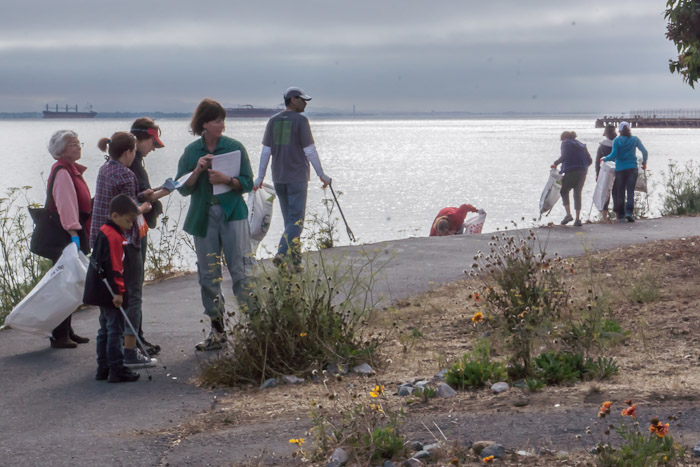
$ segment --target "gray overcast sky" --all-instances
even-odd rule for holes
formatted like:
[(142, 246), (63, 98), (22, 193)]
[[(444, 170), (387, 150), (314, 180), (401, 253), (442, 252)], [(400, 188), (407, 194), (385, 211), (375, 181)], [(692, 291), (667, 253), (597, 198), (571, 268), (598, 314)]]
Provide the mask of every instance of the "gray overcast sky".
[(695, 91), (668, 72), (668, 60), (676, 54), (674, 45), (665, 38), (664, 0), (434, 0), (300, 0), (296, 1), (170, 0), (4, 0), (0, 17), (0, 111), (40, 111), (45, 104), (91, 104), (99, 111), (192, 111), (202, 97), (213, 97), (226, 106), (241, 104), (272, 107), (280, 103), (284, 88), (298, 84), (315, 98), (309, 110), (330, 109), (351, 111), (354, 103), (359, 111), (582, 112), (617, 114), (634, 109), (697, 108)]

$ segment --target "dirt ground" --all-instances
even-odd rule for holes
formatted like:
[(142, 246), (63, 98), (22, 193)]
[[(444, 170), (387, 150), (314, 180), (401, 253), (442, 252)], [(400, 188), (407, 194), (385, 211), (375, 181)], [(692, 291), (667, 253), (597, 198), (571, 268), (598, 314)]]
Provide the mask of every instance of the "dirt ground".
[[(328, 394), (336, 392), (339, 399), (350, 393), (368, 391), (376, 384), (384, 384), (391, 407), (403, 409), (406, 415), (400, 429), (409, 439), (430, 443), (440, 439), (446, 446), (480, 440), (496, 441), (512, 451), (528, 450), (544, 453), (533, 457), (513, 457), (499, 463), (506, 465), (593, 465), (594, 457), (586, 453), (600, 438), (601, 425), (596, 413), (602, 402), (611, 399), (615, 411), (623, 408), (626, 398), (635, 401), (642, 430), (652, 416), (671, 421), (671, 433), (676, 441), (691, 450), (700, 439), (700, 348), (698, 341), (700, 326), (700, 237), (661, 241), (573, 258), (575, 274), (569, 278), (580, 299), (593, 282), (612, 303), (612, 314), (627, 334), (624, 340), (593, 353), (616, 358), (621, 371), (610, 380), (549, 387), (532, 394), (515, 388), (496, 396), (488, 389), (460, 392), (457, 396), (445, 399), (435, 398), (426, 403), (393, 396), (399, 384), (418, 379), (430, 379), (443, 368), (472, 349), (477, 340), (495, 332), (486, 322), (474, 327), (470, 319), (477, 309), (470, 296), (475, 278), (440, 287), (428, 293), (398, 302), (395, 307), (377, 312), (371, 324), (373, 333), (387, 338), (376, 361), (372, 363), (378, 374), (369, 378), (351, 375), (327, 385), (310, 383), (267, 390), (235, 389), (219, 400), (214, 410), (179, 428), (177, 444), (202, 431), (237, 436), (236, 444), (266, 448), (260, 458), (247, 461), (249, 465), (289, 465), (299, 462), (290, 457), (289, 438), (310, 437), (306, 432), (311, 426), (308, 409), (313, 401), (328, 403)], [(496, 359), (506, 359), (495, 341)], [(634, 292), (647, 295), (641, 304)], [(586, 435), (586, 427), (592, 427), (593, 437)], [(437, 463), (448, 464), (449, 458)]]

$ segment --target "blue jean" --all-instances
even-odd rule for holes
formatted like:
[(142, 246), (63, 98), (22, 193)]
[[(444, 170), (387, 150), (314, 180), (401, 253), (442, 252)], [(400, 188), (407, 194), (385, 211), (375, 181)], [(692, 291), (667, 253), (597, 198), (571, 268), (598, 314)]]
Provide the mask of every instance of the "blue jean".
[[(125, 310), (130, 321), (136, 331), (140, 330), (142, 317), (142, 295), (144, 276), (144, 266), (140, 249), (130, 244), (124, 247), (124, 272), (125, 286), (128, 296), (128, 306)], [(135, 335), (129, 326), (125, 323), (124, 335)]]
[(99, 321), (100, 325), (96, 339), (97, 359), (98, 368), (118, 368), (123, 365), (124, 355), (123, 349), (124, 319), (119, 309), (111, 307), (100, 307)]
[(221, 292), (222, 272), (222, 264), (224, 259), (233, 283), (232, 288), (240, 309), (249, 306), (250, 300), (249, 294), (250, 282), (249, 276), (253, 263), (250, 246), (250, 233), (248, 219), (230, 221), (226, 222), (224, 213), (220, 205), (211, 205), (209, 211), (207, 231), (205, 237), (193, 236), (197, 259), (197, 268), (204, 313), (214, 320), (222, 321), (224, 310), (224, 298)]
[(284, 221), (285, 230), (280, 240), (277, 254), (281, 256), (287, 255), (291, 246), (292, 262), (297, 263), (301, 262), (300, 251), (300, 238), (303, 228), (304, 221), (308, 187), (308, 182), (285, 183), (273, 183), (278, 197)]
[(618, 219), (623, 219), (626, 214), (632, 215), (634, 212), (634, 191), (638, 174), (638, 170), (636, 167), (616, 172), (613, 188), (613, 195), (614, 209)]

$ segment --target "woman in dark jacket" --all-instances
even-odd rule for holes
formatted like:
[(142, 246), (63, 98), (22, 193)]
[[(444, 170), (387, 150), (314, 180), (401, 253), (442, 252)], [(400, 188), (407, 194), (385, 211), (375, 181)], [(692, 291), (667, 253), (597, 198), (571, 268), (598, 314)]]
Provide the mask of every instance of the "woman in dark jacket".
[[(599, 144), (595, 163), (596, 175), (596, 182), (598, 178), (601, 166), (601, 159), (607, 156), (612, 152), (613, 142), (617, 135), (614, 125), (609, 125), (605, 128), (603, 136), (606, 137)], [(608, 197), (601, 212), (603, 222), (608, 222), (608, 210), (610, 198), (608, 193)]]
[(561, 136), (561, 157), (555, 161), (551, 167), (554, 168), (561, 163), (562, 165), (560, 172), (564, 174), (562, 181), (561, 196), (567, 214), (561, 222), (562, 225), (565, 225), (574, 219), (571, 214), (569, 202), (569, 191), (574, 190), (574, 204), (576, 215), (574, 226), (582, 226), (580, 218), (581, 202), (581, 194), (588, 168), (592, 163), (592, 159), (585, 145), (576, 140), (577, 134), (572, 131), (564, 131)]

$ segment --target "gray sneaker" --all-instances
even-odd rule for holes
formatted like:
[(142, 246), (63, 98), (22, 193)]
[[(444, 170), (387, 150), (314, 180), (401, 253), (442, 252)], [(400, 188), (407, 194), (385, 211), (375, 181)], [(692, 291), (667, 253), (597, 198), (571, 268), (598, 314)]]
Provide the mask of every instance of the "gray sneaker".
[(561, 222), (561, 225), (565, 225), (572, 221), (573, 219), (573, 217), (571, 215), (567, 214), (563, 219)]
[(212, 329), (208, 337), (203, 341), (196, 344), (195, 349), (198, 351), (206, 351), (219, 350), (223, 348), (226, 342), (226, 337), (224, 333), (220, 333)]
[(125, 367), (133, 369), (152, 367), (157, 366), (157, 358), (151, 358), (147, 357), (138, 349), (134, 349), (133, 354), (125, 349), (125, 358), (123, 364)]

